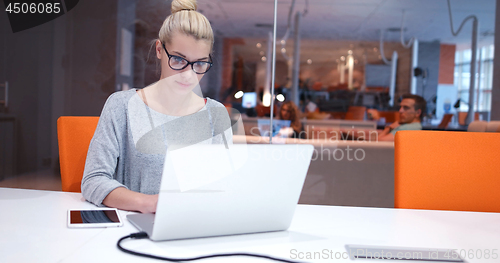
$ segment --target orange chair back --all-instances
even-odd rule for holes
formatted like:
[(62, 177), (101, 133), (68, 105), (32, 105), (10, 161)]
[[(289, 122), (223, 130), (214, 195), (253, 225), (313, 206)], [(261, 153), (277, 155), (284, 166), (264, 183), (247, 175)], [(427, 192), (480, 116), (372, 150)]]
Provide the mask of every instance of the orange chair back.
[(87, 154), (90, 142), (93, 136), (98, 123), (99, 117), (84, 117), (62, 116), (57, 120), (57, 126), (61, 175), (62, 191), (69, 192), (81, 192), (81, 183)]
[(347, 111), (344, 119), (347, 120), (364, 120), (365, 117), (366, 107), (362, 106), (349, 106), (348, 111)]
[(386, 123), (390, 123), (397, 122), (399, 121), (400, 117), (399, 111), (379, 111), (379, 115), (380, 117), (384, 117), (386, 119)]
[(438, 131), (401, 131), (396, 133), (395, 142), (395, 208), (466, 211), (493, 212), (500, 212), (500, 134), (491, 133), (458, 132)]
[(322, 90), (323, 85), (322, 82), (315, 82), (312, 87), (312, 90), (318, 91)]
[[(465, 124), (466, 119), (468, 114), (468, 112), (458, 112), (458, 121), (459, 125), (460, 125), (464, 126)], [(474, 120), (479, 120), (479, 113), (475, 112), (474, 116)]]
[[(255, 108), (258, 117), (270, 116), (271, 108), (269, 107), (264, 106), (261, 104), (257, 104)], [(277, 110), (278, 110), (276, 105), (274, 105), (274, 110), (273, 114), (275, 118), (276, 117), (278, 113), (277, 114)]]
[(453, 114), (445, 114), (442, 119), (441, 123), (439, 124), (437, 128), (440, 129), (446, 129), (451, 121), (453, 116)]

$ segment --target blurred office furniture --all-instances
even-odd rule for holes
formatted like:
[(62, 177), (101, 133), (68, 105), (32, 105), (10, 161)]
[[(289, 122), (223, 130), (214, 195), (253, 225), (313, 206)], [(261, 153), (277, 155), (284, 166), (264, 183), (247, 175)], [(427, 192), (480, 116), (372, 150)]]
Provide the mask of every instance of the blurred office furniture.
[(0, 113), (0, 181), (7, 177), (16, 174), (16, 168), (17, 164), (16, 159), (16, 116), (9, 114)]
[[(320, 129), (335, 130), (346, 129), (369, 130), (376, 130), (377, 126), (377, 121), (361, 121), (355, 120), (323, 119), (307, 119), (301, 121), (307, 134), (309, 138), (313, 138), (310, 133), (314, 130)], [(246, 135), (260, 135), (258, 128), (258, 118), (254, 117), (242, 117), (243, 124)]]
[[(267, 107), (261, 104), (257, 104), (255, 108), (258, 117), (270, 117), (271, 111), (271, 107)], [(274, 111), (273, 113), (274, 117), (276, 117), (278, 113), (277, 112), (278, 108), (275, 103), (274, 107)]]
[(344, 116), (347, 111), (350, 103), (348, 99), (344, 99), (332, 98), (329, 100), (319, 100), (317, 103), (318, 107), (321, 112), (336, 112), (340, 113), (342, 117)]
[(362, 106), (349, 106), (349, 107), (344, 119), (347, 120), (364, 120), (365, 118), (366, 107)]
[[(387, 108), (389, 99), (388, 98), (388, 92), (386, 91), (378, 91), (374, 88), (373, 87), (372, 91), (360, 91), (356, 92), (353, 103), (353, 105), (359, 105), (373, 108), (382, 109)], [(385, 89), (382, 87), (378, 88), (381, 89)]]
[(485, 121), (472, 121), (468, 126), (467, 131), (470, 132), (485, 132), (486, 130), (487, 122)]
[(389, 123), (398, 122), (400, 118), (399, 112), (397, 111), (378, 111), (380, 119), (381, 118), (385, 118), (386, 121), (384, 122)]
[(321, 91), (323, 86), (322, 82), (316, 82), (313, 84), (311, 89), (315, 91)]
[(331, 118), (331, 114), (329, 113), (316, 111), (314, 112), (310, 112), (306, 114), (306, 118), (312, 120), (327, 120)]
[(485, 132), (499, 132), (500, 130), (500, 121), (489, 121), (487, 124)]
[(88, 150), (90, 142), (93, 136), (98, 123), (99, 117), (89, 117), (63, 116), (57, 120), (57, 126), (61, 175), (62, 191), (71, 192), (81, 192), (81, 182), (84, 170)]
[(396, 134), (395, 141), (395, 208), (442, 210), (470, 211), (485, 212), (500, 212), (500, 178), (499, 174), (500, 168), (500, 151), (500, 133), (477, 133), (438, 131), (401, 131)]
[(482, 121), (474, 121), (470, 124), (469, 125), (467, 131), (470, 132), (500, 132), (500, 121), (489, 121), (489, 122), (480, 120)]
[[(468, 113), (469, 112), (458, 112), (458, 121), (459, 125), (465, 126), (467, 124), (465, 123)], [(480, 120), (479, 116), (481, 115), (477, 112), (475, 112), (474, 115), (474, 120)]]
[(453, 114), (444, 114), (444, 115), (440, 123), (437, 127), (439, 129), (446, 129), (451, 121), (453, 116)]

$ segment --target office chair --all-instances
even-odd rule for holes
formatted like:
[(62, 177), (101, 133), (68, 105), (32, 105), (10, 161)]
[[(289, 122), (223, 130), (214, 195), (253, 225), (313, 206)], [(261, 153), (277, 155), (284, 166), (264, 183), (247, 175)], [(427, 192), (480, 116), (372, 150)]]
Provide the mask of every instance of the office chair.
[(81, 192), (81, 182), (84, 170), (85, 163), (89, 145), (98, 123), (99, 117), (85, 117), (63, 116), (58, 119), (57, 124), (60, 163), (62, 187), (62, 191), (69, 192)]
[(395, 208), (468, 211), (489, 212), (500, 212), (500, 161), (500, 133), (481, 133), (434, 131), (398, 131), (395, 138)]
[(488, 122), (487, 123), (487, 124), (485, 132), (496, 132), (500, 130), (500, 121), (490, 121)]
[(485, 132), (488, 122), (484, 121), (482, 121), (476, 120), (478, 121), (474, 121), (469, 124), (467, 130), (469, 132)]
[(446, 129), (451, 121), (453, 116), (453, 114), (444, 114), (444, 115), (441, 122), (440, 123), (437, 127), (439, 129)]
[[(459, 125), (465, 126), (467, 124), (465, 123), (467, 116), (468, 112), (458, 112), (458, 121)], [(475, 112), (474, 116), (474, 120), (478, 120), (480, 119), (479, 117), (479, 113)]]
[(364, 120), (365, 118), (366, 107), (362, 106), (349, 106), (348, 110), (344, 118), (346, 120)]

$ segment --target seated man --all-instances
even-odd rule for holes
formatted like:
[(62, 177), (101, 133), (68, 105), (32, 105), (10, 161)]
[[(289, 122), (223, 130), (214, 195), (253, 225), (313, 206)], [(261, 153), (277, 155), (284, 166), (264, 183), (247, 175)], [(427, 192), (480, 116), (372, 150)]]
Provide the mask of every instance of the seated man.
[(395, 122), (390, 125), (386, 126), (385, 129), (378, 134), (378, 141), (394, 141), (394, 138), (397, 131), (404, 130), (421, 130), (422, 128), (421, 122), (426, 111), (426, 101), (421, 96), (410, 94), (404, 94), (402, 98), (399, 111), (400, 118), (399, 122)]

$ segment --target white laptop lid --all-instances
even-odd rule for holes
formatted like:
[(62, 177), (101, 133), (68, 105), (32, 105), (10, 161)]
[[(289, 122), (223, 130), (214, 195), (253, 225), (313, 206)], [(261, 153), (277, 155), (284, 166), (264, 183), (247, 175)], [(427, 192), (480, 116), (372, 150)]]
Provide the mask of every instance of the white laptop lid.
[[(223, 145), (195, 145), (167, 152), (161, 188), (152, 233), (148, 233), (151, 240), (165, 240), (238, 234), (285, 230), (289, 227), (301, 192), (314, 149), (312, 145), (277, 145), (257, 144), (253, 145), (235, 144), (226, 149)], [(139, 226), (137, 218), (143, 217), (151, 223), (153, 218), (149, 215), (128, 215), (128, 219), (143, 230), (147, 230), (147, 226)]]

